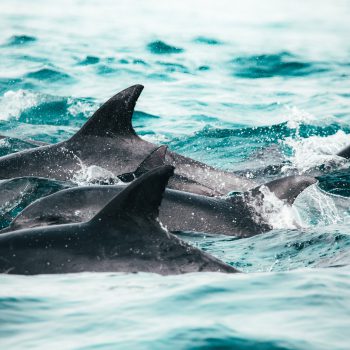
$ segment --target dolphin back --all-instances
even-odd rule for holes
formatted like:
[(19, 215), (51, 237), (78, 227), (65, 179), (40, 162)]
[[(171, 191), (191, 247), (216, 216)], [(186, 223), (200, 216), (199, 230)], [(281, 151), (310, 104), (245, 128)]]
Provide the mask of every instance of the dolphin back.
[(137, 179), (116, 196), (90, 220), (90, 223), (101, 225), (118, 225), (119, 219), (132, 216), (140, 218), (146, 221), (156, 222), (159, 213), (159, 209), (165, 189), (170, 178), (174, 172), (174, 167), (169, 165), (165, 165), (152, 170)]

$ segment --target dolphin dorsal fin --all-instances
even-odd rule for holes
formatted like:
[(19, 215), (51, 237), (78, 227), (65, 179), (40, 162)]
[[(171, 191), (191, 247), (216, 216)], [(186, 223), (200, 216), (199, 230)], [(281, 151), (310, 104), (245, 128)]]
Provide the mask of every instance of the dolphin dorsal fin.
[(154, 169), (143, 175), (128, 186), (111, 200), (107, 205), (90, 220), (90, 223), (100, 224), (102, 223), (107, 226), (118, 225), (118, 222), (125, 217), (137, 217), (146, 220), (154, 221), (158, 217), (159, 209), (162, 199), (163, 194), (169, 179), (174, 174), (174, 166), (166, 165)]
[(143, 89), (143, 85), (134, 85), (118, 93), (112, 97), (100, 107), (82, 127), (71, 139), (72, 140), (89, 135), (90, 136), (107, 136), (111, 137), (119, 135), (136, 135), (136, 134), (132, 126), (132, 117), (137, 100)]
[(124, 182), (130, 182), (151, 170), (155, 168), (160, 166), (165, 165), (165, 158), (167, 150), (167, 146), (163, 145), (159, 147), (158, 147), (151, 152), (140, 164), (134, 172), (126, 173), (119, 175), (118, 178)]
[[(276, 197), (285, 202), (292, 205), (299, 194), (304, 190), (311, 185), (316, 183), (318, 181), (314, 177), (308, 176), (304, 176), (297, 175), (293, 176), (288, 176), (280, 179), (274, 180), (261, 186), (266, 186), (270, 191), (274, 193)], [(247, 192), (255, 196), (260, 192), (261, 185)]]

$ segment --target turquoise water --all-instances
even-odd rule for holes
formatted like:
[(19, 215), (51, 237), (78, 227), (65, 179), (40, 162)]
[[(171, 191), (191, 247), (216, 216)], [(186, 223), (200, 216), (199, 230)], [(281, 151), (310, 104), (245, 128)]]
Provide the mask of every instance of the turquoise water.
[[(298, 199), (293, 210), (279, 209), (268, 212), (273, 231), (247, 239), (183, 232), (180, 236), (247, 273), (237, 276), (206, 274), (166, 277), (149, 274), (88, 274), (32, 277), (0, 276), (0, 349), (117, 349), (349, 349), (350, 309), (350, 190), (349, 164), (333, 155), (350, 143), (350, 56), (350, 7), (347, 1), (318, 2), (312, 0), (297, 4), (292, 1), (180, 1), (175, 3), (154, 1), (62, 1), (58, 2), (10, 0), (0, 2), (0, 134), (7, 137), (0, 139), (0, 156), (35, 146), (29, 139), (52, 143), (66, 139), (76, 132), (98, 106), (116, 92), (136, 83), (146, 85), (134, 116), (134, 126), (142, 137), (212, 165), (237, 172), (261, 182), (294, 173), (318, 173), (319, 184), (308, 189)], [(48, 182), (24, 189), (22, 196), (1, 209), (3, 227), (26, 204), (39, 196), (62, 188), (60, 183)]]

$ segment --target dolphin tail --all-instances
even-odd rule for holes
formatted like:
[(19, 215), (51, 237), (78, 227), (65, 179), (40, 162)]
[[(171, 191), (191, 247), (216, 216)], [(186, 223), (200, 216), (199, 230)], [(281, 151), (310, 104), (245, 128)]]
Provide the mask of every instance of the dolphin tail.
[(122, 181), (126, 183), (130, 182), (151, 170), (155, 168), (160, 166), (165, 165), (165, 158), (167, 150), (167, 146), (163, 145), (159, 147), (158, 147), (151, 152), (140, 164), (134, 172), (126, 173), (119, 175), (118, 178)]
[(342, 150), (338, 153), (337, 154), (338, 156), (348, 159), (350, 159), (350, 146), (348, 146)]
[(249, 191), (253, 196), (259, 194), (262, 186), (267, 187), (270, 191), (274, 193), (276, 197), (285, 202), (292, 205), (299, 194), (304, 190), (311, 185), (316, 183), (318, 181), (314, 177), (306, 176), (288, 176), (283, 178), (271, 181), (263, 185), (257, 187)]
[(120, 92), (112, 97), (99, 108), (83, 126), (69, 141), (75, 141), (85, 136), (107, 136), (111, 137), (121, 135), (136, 135), (136, 134), (132, 126), (132, 117), (137, 100), (143, 89), (143, 85), (134, 85)]
[(136, 217), (149, 221), (154, 221), (157, 219), (159, 212), (159, 207), (161, 203), (164, 191), (167, 185), (169, 178), (174, 174), (174, 166), (166, 165), (154, 169), (143, 175), (128, 186), (121, 192), (117, 195), (102, 209), (90, 220), (90, 223), (109, 225), (117, 225), (123, 217), (128, 216)]

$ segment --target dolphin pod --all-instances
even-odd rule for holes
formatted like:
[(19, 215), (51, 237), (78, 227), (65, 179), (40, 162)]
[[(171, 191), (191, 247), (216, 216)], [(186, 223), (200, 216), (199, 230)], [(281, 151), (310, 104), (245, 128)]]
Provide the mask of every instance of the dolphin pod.
[[(0, 228), (9, 224), (17, 213), (22, 210), (32, 202), (42, 197), (47, 196), (60, 190), (76, 186), (75, 182), (51, 180), (51, 179), (36, 177), (20, 177), (4, 180), (0, 180)], [(164, 157), (166, 150), (166, 146), (160, 146), (150, 153), (133, 172), (121, 174), (115, 177), (107, 177), (103, 172), (95, 174), (86, 180), (82, 180), (83, 183), (88, 183), (92, 184), (105, 185), (128, 183), (146, 173), (154, 168), (165, 164)]]
[[(265, 232), (272, 228), (263, 212), (264, 200), (263, 187), (266, 188), (287, 205), (292, 205), (297, 196), (306, 188), (316, 182), (315, 178), (307, 176), (289, 176), (265, 184), (246, 192), (229, 197), (209, 197), (186, 192), (168, 189), (164, 192), (164, 197), (160, 209), (160, 221), (171, 231), (190, 231), (217, 234), (233, 235), (237, 237), (248, 237)], [(26, 208), (13, 220), (8, 228), (4, 229), (0, 233), (31, 227), (83, 222), (89, 220), (115, 196), (123, 190), (125, 186), (81, 186), (60, 191), (35, 201)]]
[(152, 170), (139, 178), (115, 196), (87, 222), (27, 229), (7, 233), (0, 236), (0, 273), (32, 275), (37, 274), (69, 273), (86, 271), (95, 272), (155, 272), (163, 275), (205, 271), (233, 273), (238, 271), (232, 267), (188, 244), (163, 229), (157, 220), (159, 207), (167, 182), (173, 171), (173, 166), (163, 166)]
[[(70, 180), (74, 174), (80, 170), (83, 164), (87, 166), (95, 165), (107, 169), (116, 175), (133, 171), (136, 166), (157, 146), (142, 139), (137, 135), (132, 126), (132, 117), (137, 100), (143, 89), (143, 85), (134, 85), (120, 92), (111, 98), (101, 106), (73, 137), (66, 141), (51, 145), (40, 146), (35, 148), (0, 157), (0, 179), (4, 179), (27, 176), (44, 177), (60, 180)], [(219, 170), (200, 162), (173, 152), (168, 152), (166, 161), (176, 167), (176, 176), (169, 183), (170, 188), (211, 196), (223, 195), (231, 191), (244, 191), (255, 187), (255, 183), (245, 178), (229, 172)]]
[[(292, 205), (296, 197), (306, 188), (317, 181), (312, 176), (289, 176), (258, 186), (252, 181), (229, 172), (219, 170), (192, 159), (167, 150), (166, 146), (157, 146), (140, 138), (132, 128), (132, 117), (136, 102), (143, 89), (142, 85), (135, 85), (118, 93), (100, 107), (75, 135), (68, 140), (54, 145), (39, 145), (35, 148), (0, 157), (0, 179), (13, 179), (5, 182), (8, 198), (18, 198), (16, 183), (26, 187), (26, 180), (35, 189), (35, 184), (45, 183), (45, 178), (57, 180), (59, 184), (56, 193), (42, 192), (46, 196), (32, 203), (19, 214), (8, 227), (0, 232), (0, 272), (19, 274), (58, 273), (92, 271), (155, 272), (163, 275), (203, 271), (238, 272), (234, 268), (189, 245), (163, 229), (157, 218), (171, 231), (191, 231), (249, 237), (272, 229), (264, 210), (266, 189), (287, 205)], [(99, 166), (112, 172), (115, 177), (108, 179), (94, 179), (96, 183), (104, 186), (77, 187), (61, 190), (83, 166)], [(241, 192), (229, 197), (219, 197), (231, 191)], [(105, 184), (131, 183), (127, 187), (119, 185), (105, 186)]]

